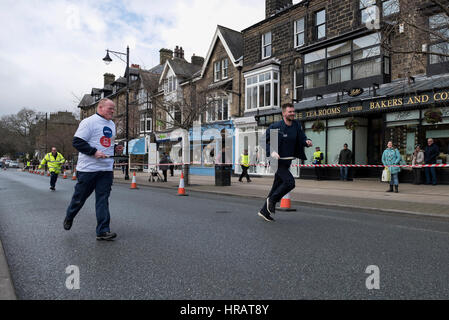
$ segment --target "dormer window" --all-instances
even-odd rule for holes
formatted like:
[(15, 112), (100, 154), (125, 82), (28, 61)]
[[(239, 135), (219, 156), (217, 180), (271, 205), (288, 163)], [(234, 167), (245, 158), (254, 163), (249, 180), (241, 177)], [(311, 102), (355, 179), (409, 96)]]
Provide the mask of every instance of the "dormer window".
[(223, 60), (222, 61), (222, 78), (224, 79), (228, 78), (228, 60), (227, 58)]
[(229, 78), (228, 77), (228, 73), (229, 63), (227, 58), (217, 61), (214, 64), (214, 82), (220, 81), (220, 80)]
[(215, 62), (214, 67), (214, 81), (219, 81), (221, 78), (221, 62), (219, 61), (217, 62)]

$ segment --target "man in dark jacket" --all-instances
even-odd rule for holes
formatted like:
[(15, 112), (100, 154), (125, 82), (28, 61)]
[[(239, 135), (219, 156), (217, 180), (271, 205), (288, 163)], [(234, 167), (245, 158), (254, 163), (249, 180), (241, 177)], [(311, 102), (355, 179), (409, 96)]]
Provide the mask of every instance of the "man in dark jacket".
[[(347, 165), (352, 163), (352, 154), (351, 150), (348, 149), (348, 144), (345, 143), (344, 146), (339, 155), (338, 164)], [(340, 167), (340, 178), (343, 182), (348, 180), (348, 167)]]
[[(439, 154), (440, 153), (439, 148), (434, 142), (432, 138), (429, 138), (427, 141), (428, 144), (425, 149), (425, 164), (436, 164), (436, 160)], [(426, 184), (430, 184), (431, 183), (430, 179), (430, 175), (432, 178), (432, 184), (435, 185), (437, 184), (436, 172), (436, 168), (434, 167), (425, 167)]]
[[(283, 120), (272, 124), (266, 131), (266, 147), (267, 157), (271, 157), (278, 161), (278, 167), (276, 171), (272, 188), (258, 215), (267, 221), (275, 221), (270, 215), (275, 213), (275, 205), (287, 194), (295, 188), (295, 180), (289, 169), (292, 161), (295, 157), (306, 161), (304, 147), (309, 147), (313, 145), (311, 140), (307, 139), (299, 122), (295, 120), (295, 111), (292, 104), (288, 103), (282, 106), (282, 112)], [(276, 137), (277, 139), (273, 141), (270, 140)]]
[(162, 170), (164, 178), (164, 182), (167, 182), (167, 171), (169, 167), (169, 158), (167, 154), (167, 153), (164, 152), (161, 159), (159, 163), (160, 163), (159, 168), (160, 166), (160, 170)]

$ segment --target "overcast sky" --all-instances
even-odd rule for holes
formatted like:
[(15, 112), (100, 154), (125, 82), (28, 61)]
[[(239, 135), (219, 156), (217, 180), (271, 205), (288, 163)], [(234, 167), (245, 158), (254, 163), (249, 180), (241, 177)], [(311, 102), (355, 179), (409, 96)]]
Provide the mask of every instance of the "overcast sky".
[(259, 0), (113, 0), (55, 1), (17, 0), (0, 0), (0, 85), (1, 91), (0, 116), (17, 113), (23, 106), (40, 112), (77, 111), (77, 99), (90, 92), (92, 87), (103, 87), (103, 73), (109, 72), (117, 75), (124, 75), (125, 63), (111, 55), (113, 62), (107, 67), (102, 60), (106, 53), (107, 48), (116, 51), (126, 52), (126, 46), (130, 45), (130, 63), (135, 63), (147, 69), (159, 64), (159, 49), (164, 48), (174, 49), (176, 45), (182, 46), (187, 60), (193, 55), (205, 56), (218, 24), (240, 31), (264, 19), (265, 11), (265, 0)]

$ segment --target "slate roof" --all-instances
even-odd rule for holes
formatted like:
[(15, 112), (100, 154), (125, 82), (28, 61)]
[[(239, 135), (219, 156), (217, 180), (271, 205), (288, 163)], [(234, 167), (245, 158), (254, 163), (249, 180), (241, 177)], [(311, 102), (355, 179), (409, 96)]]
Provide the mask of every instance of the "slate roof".
[(391, 82), (392, 83), (381, 84), (379, 89), (376, 89), (376, 96), (373, 96), (373, 88), (364, 88), (364, 92), (359, 96), (355, 97), (351, 97), (346, 94), (337, 101), (337, 94), (325, 95), (322, 99), (316, 100), (316, 96), (308, 98), (295, 104), (295, 110), (304, 110), (313, 108), (330, 106), (350, 102), (369, 100), (384, 98), (402, 96), (400, 95), (415, 93), (419, 94), (426, 91), (438, 90), (444, 88), (449, 88), (449, 74), (442, 75), (438, 75), (429, 77), (425, 76), (419, 76), (415, 77), (415, 82), (408, 83), (407, 79), (402, 79)]
[(221, 33), (233, 56), (236, 60), (243, 56), (244, 51), (243, 40), (243, 34), (237, 31), (218, 25), (218, 27)]
[(94, 98), (89, 94), (85, 94), (80, 102), (78, 106), (80, 108), (89, 106), (95, 102)]
[(189, 78), (203, 67), (189, 63), (186, 60), (178, 58), (173, 58), (169, 60), (169, 63), (172, 68), (174, 73), (179, 77), (184, 79)]

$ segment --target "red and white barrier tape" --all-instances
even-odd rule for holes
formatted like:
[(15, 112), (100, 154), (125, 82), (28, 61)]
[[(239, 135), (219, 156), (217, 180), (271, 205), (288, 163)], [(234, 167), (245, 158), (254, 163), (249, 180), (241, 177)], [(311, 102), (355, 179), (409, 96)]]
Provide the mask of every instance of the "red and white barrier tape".
[[(181, 166), (186, 164), (193, 165), (204, 165), (208, 166), (223, 165), (235, 165), (240, 166), (240, 163), (210, 163), (192, 162), (190, 163), (165, 163), (161, 164), (159, 163), (147, 164), (135, 163), (131, 163), (130, 166), (158, 166), (162, 167), (164, 166), (168, 168), (170, 166)], [(352, 167), (359, 168), (363, 167), (374, 168), (382, 168), (386, 166), (382, 165), (373, 165), (339, 164), (292, 164), (291, 167)], [(440, 168), (449, 167), (449, 164), (426, 164), (424, 165), (389, 165), (386, 167), (397, 167), (416, 168), (435, 167)], [(251, 164), (248, 166), (259, 166), (264, 167), (271, 166), (268, 164)], [(114, 166), (119, 167), (129, 165), (127, 164), (114, 164)]]

